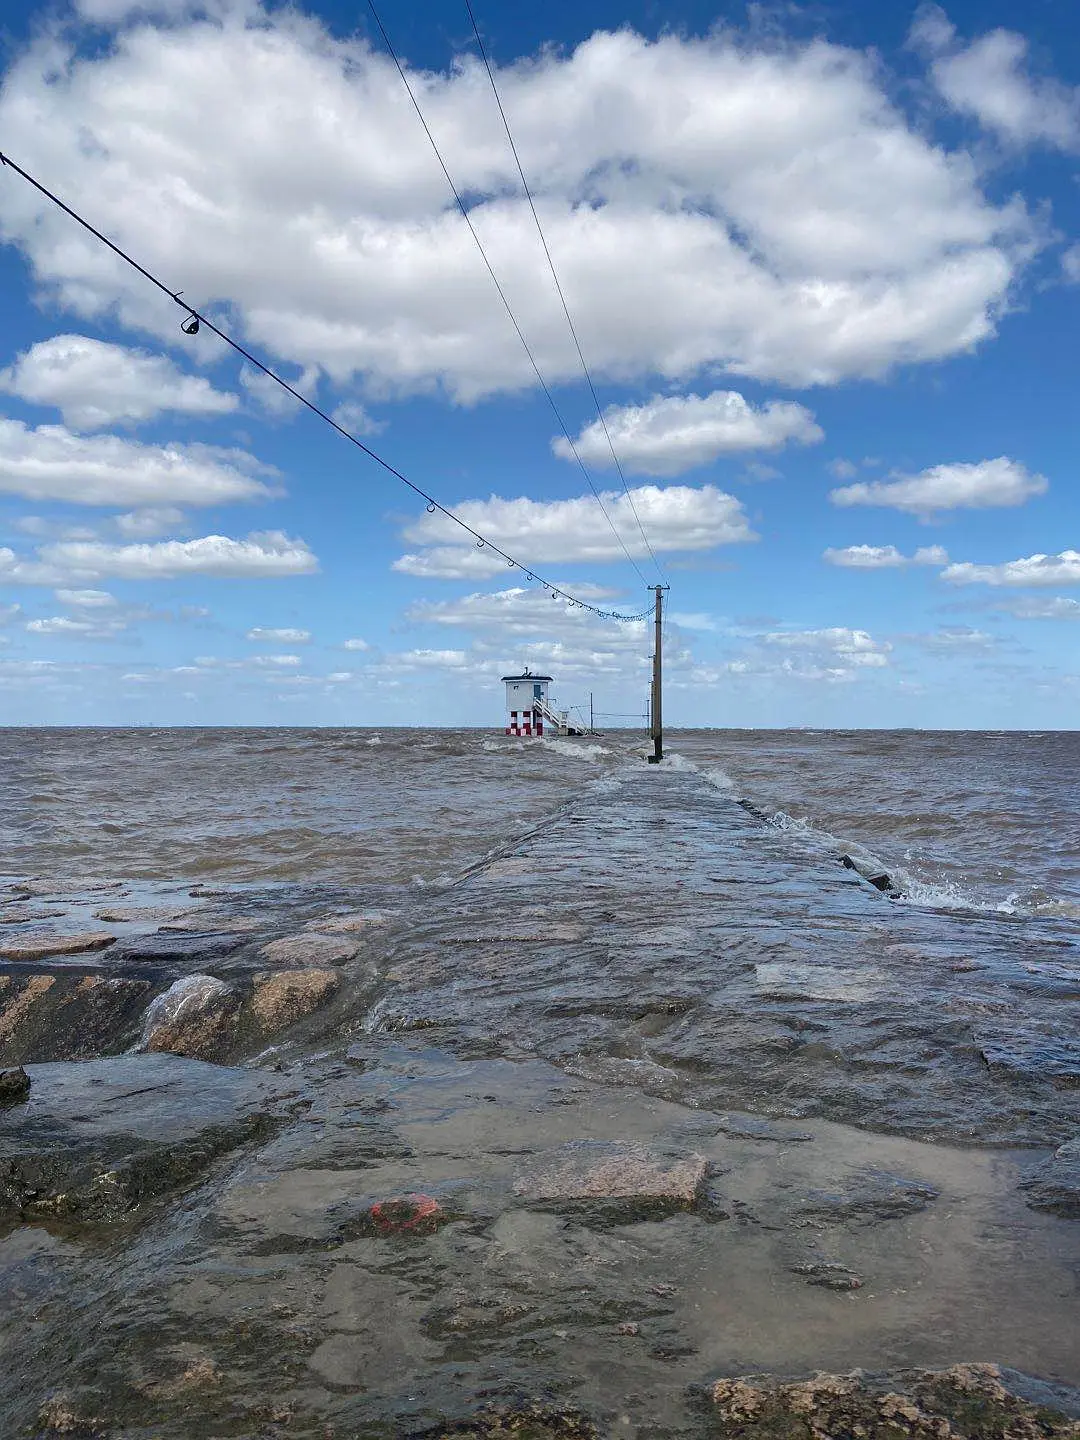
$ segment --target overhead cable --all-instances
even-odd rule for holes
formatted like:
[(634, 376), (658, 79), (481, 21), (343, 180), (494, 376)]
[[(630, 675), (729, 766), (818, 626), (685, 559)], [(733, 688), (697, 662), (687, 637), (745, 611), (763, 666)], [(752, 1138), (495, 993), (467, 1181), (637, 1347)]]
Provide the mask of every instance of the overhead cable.
[(470, 0), (464, 1), (493, 94), (554, 284), (608, 447), (632, 513), (649, 554), (661, 577), (666, 578), (641, 521), (618, 456), (580, 342), (521, 161)]
[[(611, 530), (644, 585), (648, 583), (607, 510), (556, 402), (473, 223), (469, 210), (450, 172), (423, 112), (408, 77), (372, 0), (368, 0), (368, 6), (388, 53), (392, 59), (453, 196), (503, 305), (565, 439)], [(637, 514), (631, 498), (629, 506), (637, 519)], [(646, 537), (645, 545), (653, 554)]]
[(600, 617), (617, 621), (636, 621), (646, 617), (647, 611), (632, 615), (606, 610), (578, 598), (565, 589), (547, 580), (484, 536), (334, 419), (316, 403), (292, 385), (205, 315), (182, 298), (183, 292), (173, 290), (7, 155), (0, 150), (0, 164), (12, 170), (176, 304), (186, 315), (180, 327), (186, 335), (195, 335), (204, 327), (321, 419), (424, 501), (429, 513), (440, 513), (474, 538), (477, 548), (487, 548), (504, 560), (509, 567), (520, 569), (528, 580), (542, 586), (553, 598), (565, 600), (572, 607), (582, 608)]

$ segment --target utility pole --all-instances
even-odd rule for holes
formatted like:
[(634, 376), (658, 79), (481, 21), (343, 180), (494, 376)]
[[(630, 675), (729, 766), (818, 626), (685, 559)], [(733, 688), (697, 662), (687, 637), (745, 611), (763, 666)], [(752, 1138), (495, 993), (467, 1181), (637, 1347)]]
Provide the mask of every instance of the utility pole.
[(652, 587), (655, 597), (654, 622), (655, 633), (653, 663), (653, 672), (650, 705), (650, 731), (655, 753), (646, 757), (649, 763), (660, 763), (663, 756), (662, 711), (662, 593), (670, 587), (658, 585)]
[(594, 734), (594, 707), (593, 692), (590, 692), (590, 709), (589, 730), (590, 734)]

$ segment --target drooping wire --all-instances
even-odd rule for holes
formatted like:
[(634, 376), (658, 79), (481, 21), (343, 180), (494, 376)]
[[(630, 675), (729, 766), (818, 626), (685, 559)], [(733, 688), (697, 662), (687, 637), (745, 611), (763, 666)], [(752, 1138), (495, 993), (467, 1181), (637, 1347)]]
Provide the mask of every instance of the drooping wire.
[[(394, 64), (457, 205), (508, 316), (564, 437), (612, 532), (643, 584), (647, 583), (645, 577), (608, 512), (578, 449), (537, 361), (473, 223), (469, 210), (450, 172), (423, 112), (409, 79), (372, 0), (368, 0), (368, 6), (388, 53)], [(642, 531), (650, 556), (653, 551)], [(630, 498), (630, 508), (637, 519), (637, 513)]]
[(483, 535), (335, 420), (317, 404), (292, 385), (205, 315), (182, 298), (182, 291), (173, 291), (160, 279), (105, 235), (4, 152), (0, 150), (0, 165), (9, 168), (175, 303), (187, 316), (181, 327), (185, 334), (194, 335), (204, 326), (237, 353), (423, 500), (429, 513), (440, 513), (474, 538), (478, 548), (489, 548), (511, 567), (520, 569), (527, 578), (573, 607), (580, 607), (602, 618), (623, 621), (644, 619), (648, 612), (632, 615), (606, 610), (578, 598), (565, 589), (545, 579)]
[(631, 510), (647, 550), (660, 576), (666, 578), (641, 521), (612, 439), (580, 342), (522, 164), (470, 0), (464, 1), (491, 88), (552, 278), (610, 453)]

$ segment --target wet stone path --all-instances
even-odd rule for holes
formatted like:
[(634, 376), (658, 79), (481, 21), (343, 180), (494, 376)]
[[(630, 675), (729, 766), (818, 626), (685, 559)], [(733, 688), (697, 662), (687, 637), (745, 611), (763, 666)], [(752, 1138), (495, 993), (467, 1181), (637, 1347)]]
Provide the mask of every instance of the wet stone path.
[[(1, 975), (13, 989), (34, 973), (116, 981), (147, 964), (141, 994), (69, 1062), (29, 1003), (0, 1012), (6, 1063), (25, 1062), (31, 1095), (0, 1106), (0, 1434), (50, 1437), (375, 1437), (465, 1434), (683, 1436), (810, 1434), (842, 1423), (885, 1436), (1066, 1434), (1079, 1411), (1080, 1135), (1079, 958), (1060, 934), (991, 915), (940, 915), (890, 900), (838, 863), (817, 862), (689, 771), (633, 767), (592, 785), (519, 845), (442, 892), (411, 899), (380, 890), (217, 897), (220, 931), (162, 931), (160, 915), (88, 959), (13, 961)], [(869, 1377), (777, 1391), (727, 1378), (859, 1370)], [(180, 932), (190, 937), (168, 963), (131, 958)], [(1030, 1404), (1055, 1409), (1031, 1431)], [(169, 897), (135, 896), (146, 911)]]

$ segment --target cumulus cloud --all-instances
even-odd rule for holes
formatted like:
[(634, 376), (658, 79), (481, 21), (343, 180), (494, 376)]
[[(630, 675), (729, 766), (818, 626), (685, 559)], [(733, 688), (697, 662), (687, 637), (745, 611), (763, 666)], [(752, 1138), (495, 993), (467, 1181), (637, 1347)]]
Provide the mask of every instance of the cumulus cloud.
[(229, 413), (237, 408), (236, 396), (215, 390), (207, 379), (182, 372), (168, 357), (75, 334), (63, 334), (35, 344), (0, 374), (0, 388), (31, 404), (59, 408), (66, 425), (75, 431), (93, 430), (117, 424), (138, 424), (164, 413), (181, 413), (205, 417)]
[(831, 491), (829, 498), (838, 506), (884, 506), (920, 516), (928, 516), (940, 511), (961, 508), (991, 508), (1016, 506), (1047, 491), (1049, 482), (1041, 475), (1031, 473), (1021, 464), (1005, 457), (978, 462), (936, 465), (913, 476), (901, 476), (885, 481), (861, 482)]
[(823, 558), (829, 563), (838, 567), (862, 569), (900, 568), (910, 566), (944, 566), (950, 561), (947, 552), (943, 547), (937, 545), (918, 548), (912, 556), (906, 556), (894, 546), (874, 546), (862, 544), (840, 548), (827, 548), (823, 553)]
[(62, 501), (89, 506), (156, 506), (175, 503), (203, 506), (270, 497), (274, 492), (255, 476), (273, 474), (244, 451), (196, 445), (150, 445), (113, 435), (81, 436), (61, 426), (29, 427), (18, 421), (0, 418), (0, 492), (37, 500)]
[(347, 639), (343, 643), (343, 649), (351, 651), (365, 651), (370, 649), (368, 642), (361, 638), (356, 637)]
[[(452, 509), (469, 526), (526, 564), (618, 560), (625, 553), (601, 514), (592, 495), (544, 503), (526, 498), (463, 501)], [(642, 558), (648, 554), (637, 523), (639, 519), (656, 553), (700, 550), (757, 539), (738, 500), (708, 484), (699, 488), (643, 486), (630, 491), (634, 508), (625, 493), (603, 493), (604, 507), (631, 555)], [(506, 571), (506, 562), (479, 549), (455, 523), (441, 513), (425, 513), (404, 530), (406, 540), (433, 548), (427, 554), (402, 556), (393, 568), (415, 575), (445, 575), (457, 556), (462, 564), (458, 575), (481, 578)], [(473, 569), (476, 556), (486, 563)]]
[(246, 632), (246, 638), (250, 641), (258, 643), (264, 643), (303, 644), (311, 641), (311, 632), (303, 629), (254, 627)]
[[(752, 450), (778, 450), (788, 443), (813, 444), (825, 437), (810, 411), (798, 403), (773, 400), (756, 409), (737, 391), (719, 390), (705, 396), (691, 395), (655, 396), (643, 405), (614, 406), (605, 411), (604, 426), (598, 419), (584, 428), (574, 445), (582, 460), (599, 468), (613, 467), (612, 447), (625, 471), (656, 476), (674, 476), (727, 455)], [(573, 450), (564, 436), (553, 440), (552, 450), (563, 459), (574, 460)]]
[(43, 545), (32, 560), (18, 556), (9, 548), (0, 548), (0, 582), (30, 584), (55, 584), (92, 582), (109, 576), (134, 580), (174, 579), (192, 575), (223, 578), (272, 578), (315, 573), (319, 563), (304, 541), (275, 531), (252, 534), (243, 540), (214, 535), (186, 541), (116, 545), (98, 541), (66, 541)]
[[(497, 78), (585, 352), (598, 377), (690, 376), (706, 367), (799, 386), (883, 374), (894, 366), (968, 351), (992, 334), (1014, 278), (1033, 250), (1037, 228), (1019, 200), (1000, 205), (986, 194), (968, 154), (931, 142), (893, 104), (879, 58), (820, 40), (774, 45), (728, 29), (699, 39), (669, 33), (652, 42), (628, 28), (595, 34), (567, 54), (551, 49), (500, 68)], [(0, 128), (11, 151), (153, 270), (180, 277), (199, 306), (228, 303), (240, 333), (272, 357), (314, 367), (368, 395), (443, 389), (463, 401), (535, 382), (441, 175), (391, 62), (358, 39), (338, 39), (295, 9), (251, 3), (223, 23), (188, 18), (173, 6), (173, 23), (132, 26), (90, 50), (54, 26), (13, 61), (0, 100)], [(491, 98), (475, 58), (464, 54), (440, 72), (411, 72), (411, 80), (544, 373), (555, 383), (579, 374), (509, 151), (492, 122)], [(43, 291), (80, 316), (117, 312), (123, 322), (175, 340), (176, 311), (8, 171), (3, 177), (2, 234), (22, 248)], [(214, 337), (199, 336), (194, 353), (213, 355)], [(82, 0), (111, 14), (124, 0)]]
[(1074, 244), (1063, 253), (1061, 260), (1063, 275), (1067, 282), (1073, 284), (1080, 284), (1080, 244)]
[(502, 638), (525, 636), (577, 635), (586, 633), (593, 637), (603, 634), (605, 643), (642, 650), (647, 631), (643, 620), (620, 622), (603, 619), (558, 597), (553, 601), (548, 592), (519, 586), (496, 592), (478, 592), (448, 601), (416, 603), (407, 611), (407, 618), (415, 623), (441, 625), (467, 629), (483, 636)]
[(1000, 564), (981, 565), (969, 562), (955, 563), (945, 568), (942, 578), (954, 584), (966, 584), (981, 583), (993, 586), (1033, 586), (1080, 585), (1080, 551), (1066, 550), (1056, 555), (1038, 554)]
[(1072, 152), (1080, 149), (1080, 89), (1066, 86), (1054, 78), (1032, 74), (1028, 62), (1028, 41), (1020, 34), (1003, 28), (993, 30), (964, 46), (958, 42), (954, 29), (938, 6), (928, 6), (917, 17), (912, 32), (912, 42), (933, 56), (929, 70), (936, 88), (953, 110), (971, 117), (1013, 146), (1040, 143)]
[(881, 667), (888, 664), (888, 656), (892, 648), (889, 642), (876, 640), (865, 630), (842, 627), (831, 627), (815, 630), (769, 632), (760, 637), (766, 646), (789, 650), (821, 654), (833, 657), (845, 667)]

